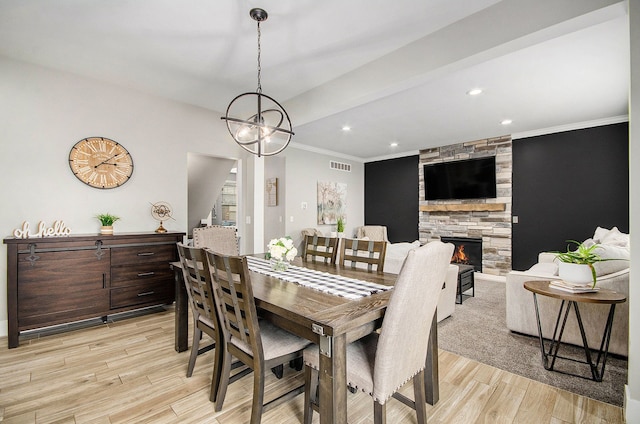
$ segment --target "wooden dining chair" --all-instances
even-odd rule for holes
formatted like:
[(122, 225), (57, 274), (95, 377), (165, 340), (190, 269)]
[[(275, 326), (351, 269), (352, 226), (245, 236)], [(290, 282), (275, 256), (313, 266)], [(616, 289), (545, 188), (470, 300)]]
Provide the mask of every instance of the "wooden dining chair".
[(207, 249), (206, 254), (209, 265), (218, 315), (222, 324), (221, 329), (222, 337), (226, 344), (227, 352), (224, 356), (220, 382), (214, 410), (220, 411), (224, 402), (229, 381), (231, 355), (253, 369), (254, 377), (253, 398), (250, 423), (255, 424), (260, 423), (263, 410), (269, 409), (302, 393), (304, 386), (297, 387), (281, 396), (266, 403), (264, 401), (264, 376), (266, 370), (301, 357), (303, 349), (311, 343), (307, 340), (300, 338), (264, 320), (258, 319), (246, 257), (242, 256), (225, 256)]
[(230, 255), (239, 255), (239, 246), (237, 234), (237, 229), (234, 227), (215, 225), (210, 225), (210, 226), (195, 228), (193, 230), (193, 244), (195, 247), (208, 248), (221, 254)]
[(384, 269), (384, 264), (386, 252), (387, 242), (383, 241), (379, 241), (352, 239), (343, 238), (340, 242), (340, 266), (350, 266), (354, 268), (358, 267), (358, 263), (366, 265), (366, 269), (370, 272), (374, 270), (381, 273)]
[(321, 260), (325, 263), (335, 265), (338, 251), (338, 245), (339, 239), (335, 237), (326, 237), (315, 235), (306, 235), (304, 238), (302, 252), (302, 260), (307, 261), (309, 260), (315, 262)]
[[(371, 395), (374, 401), (374, 423), (379, 424), (386, 422), (386, 403), (392, 396), (416, 410), (418, 424), (426, 424), (426, 401), (424, 371), (431, 325), (454, 246), (436, 240), (421, 247), (410, 251), (402, 268), (390, 297), (380, 332), (374, 332), (347, 346), (347, 379), (348, 385)], [(304, 350), (305, 374), (305, 397), (304, 424), (311, 424), (313, 411), (318, 409), (317, 391), (319, 363), (319, 349), (315, 346)], [(414, 401), (397, 392), (409, 380), (413, 380)]]
[[(187, 294), (193, 317), (193, 334), (192, 347), (186, 375), (191, 378), (194, 369), (197, 356), (219, 346), (215, 353), (212, 380), (210, 392), (210, 400), (214, 402), (218, 389), (222, 360), (221, 337), (214, 297), (207, 260), (203, 249), (191, 247), (178, 243), (178, 250)], [(200, 343), (203, 333), (207, 334), (213, 341), (207, 346), (200, 348)]]

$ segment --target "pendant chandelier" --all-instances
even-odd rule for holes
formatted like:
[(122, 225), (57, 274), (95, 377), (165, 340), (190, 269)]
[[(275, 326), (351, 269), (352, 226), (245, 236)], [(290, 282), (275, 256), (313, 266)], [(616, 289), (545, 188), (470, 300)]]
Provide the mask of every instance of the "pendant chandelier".
[(249, 92), (241, 94), (234, 98), (227, 108), (225, 116), (220, 119), (225, 120), (230, 134), (236, 142), (245, 150), (260, 157), (276, 155), (284, 150), (288, 145), (293, 134), (291, 122), (286, 111), (275, 99), (262, 93), (261, 80), (261, 64), (260, 23), (268, 18), (267, 12), (262, 9), (256, 8), (250, 10), (250, 15), (257, 23), (257, 39), (258, 43), (257, 68), (257, 92)]

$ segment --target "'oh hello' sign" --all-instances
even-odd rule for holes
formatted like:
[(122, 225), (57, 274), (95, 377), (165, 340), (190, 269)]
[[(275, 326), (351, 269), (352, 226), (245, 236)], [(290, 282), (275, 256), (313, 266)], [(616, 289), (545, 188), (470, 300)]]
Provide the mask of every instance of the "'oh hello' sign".
[(52, 226), (47, 228), (45, 222), (40, 221), (37, 227), (37, 232), (31, 233), (30, 223), (26, 221), (23, 222), (22, 227), (14, 230), (13, 234), (16, 238), (21, 239), (44, 237), (61, 236), (65, 236), (71, 234), (71, 229), (66, 227), (63, 221), (58, 220), (53, 222)]

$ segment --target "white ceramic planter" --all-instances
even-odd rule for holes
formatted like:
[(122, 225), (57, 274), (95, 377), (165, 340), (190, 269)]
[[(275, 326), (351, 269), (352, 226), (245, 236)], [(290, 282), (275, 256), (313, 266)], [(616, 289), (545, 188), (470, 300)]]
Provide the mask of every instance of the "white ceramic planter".
[(573, 283), (577, 283), (592, 284), (593, 280), (591, 270), (588, 265), (584, 264), (575, 264), (571, 263), (559, 262), (559, 276), (562, 280)]

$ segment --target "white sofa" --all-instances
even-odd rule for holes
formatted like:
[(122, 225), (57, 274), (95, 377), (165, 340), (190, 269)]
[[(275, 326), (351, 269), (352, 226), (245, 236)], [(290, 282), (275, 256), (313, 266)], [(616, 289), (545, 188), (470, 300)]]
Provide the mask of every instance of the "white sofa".
[[(533, 294), (522, 287), (525, 281), (559, 279), (555, 255), (546, 251), (539, 254), (538, 263), (526, 271), (513, 271), (508, 274), (506, 280), (506, 323), (509, 330), (520, 333), (538, 336)], [(629, 261), (612, 260), (595, 264), (597, 275), (597, 286), (629, 295)], [(609, 310), (608, 306), (585, 303), (580, 303), (579, 307), (589, 347), (599, 348)], [(599, 227), (594, 234), (593, 241), (601, 244), (595, 251), (603, 257), (622, 259), (629, 258), (628, 235), (619, 232), (616, 227), (610, 230)], [(628, 302), (616, 305), (609, 352), (628, 357), (629, 311)], [(561, 300), (537, 295), (543, 334), (545, 338), (551, 338), (560, 306)], [(562, 341), (581, 346), (583, 345), (574, 312), (570, 312)]]

